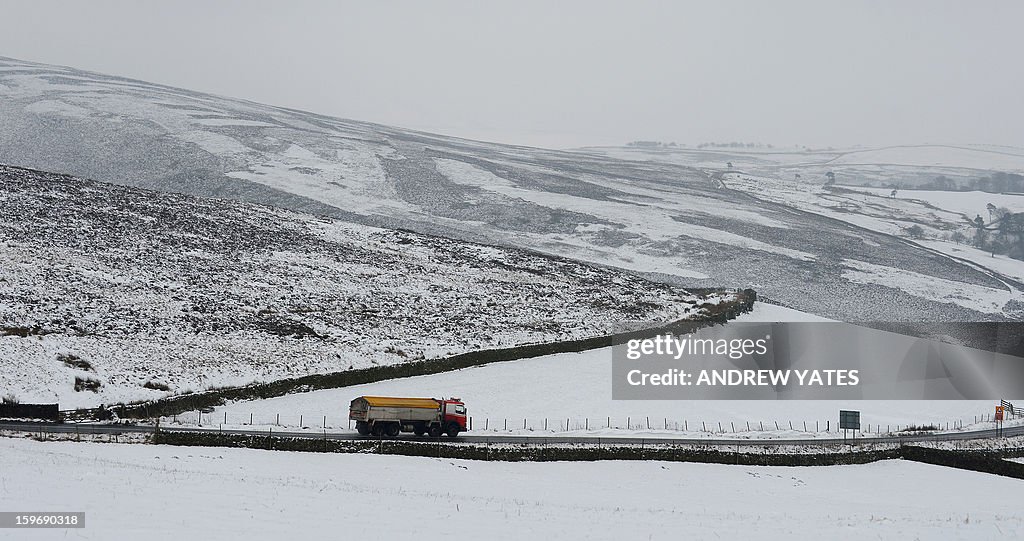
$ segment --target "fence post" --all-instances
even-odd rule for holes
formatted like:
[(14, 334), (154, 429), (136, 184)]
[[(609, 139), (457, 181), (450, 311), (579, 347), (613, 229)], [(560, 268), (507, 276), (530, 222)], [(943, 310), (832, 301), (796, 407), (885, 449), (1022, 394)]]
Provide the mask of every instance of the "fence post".
[(223, 424), (227, 424), (227, 413), (225, 410), (224, 415), (224, 420)]
[(276, 415), (276, 420), (275, 424), (278, 426), (280, 426), (280, 415), (278, 412)]
[(303, 422), (303, 416), (304, 415), (300, 414), (300, 424), (299, 422), (300, 428), (303, 427), (304, 423)]
[(250, 421), (249, 425), (253, 425), (253, 414), (251, 411), (250, 416)]

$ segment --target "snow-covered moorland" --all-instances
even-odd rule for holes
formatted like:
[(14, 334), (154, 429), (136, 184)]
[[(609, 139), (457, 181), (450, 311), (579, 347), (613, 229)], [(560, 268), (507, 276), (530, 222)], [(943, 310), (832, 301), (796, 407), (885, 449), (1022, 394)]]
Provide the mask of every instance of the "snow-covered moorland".
[(0, 395), (13, 394), (24, 402), (60, 401), (62, 408), (153, 397), (177, 392), (442, 356), (484, 348), (596, 336), (634, 325), (685, 318), (701, 313), (700, 302), (720, 302), (730, 294), (703, 297), (618, 272), (525, 252), (334, 221), (269, 207), (128, 188), (0, 165)]
[[(724, 187), (702, 168), (724, 168), (731, 159), (739, 170), (791, 178), (795, 166), (806, 178), (821, 177), (840, 153), (776, 152), (734, 157), (735, 152), (639, 151), (558, 151), (480, 142), (343, 119), (56, 66), (0, 57), (0, 162), (171, 192), (230, 198), (329, 216), (358, 223), (398, 227), (453, 238), (526, 248), (655, 275), (659, 280), (684, 286), (752, 288), (761, 296), (807, 312), (841, 320), (952, 321), (997, 321), (1021, 318), (1013, 289), (991, 274), (957, 259), (939, 257), (931, 250), (818, 213), (786, 198), (768, 199)], [(998, 307), (952, 302), (944, 291), (923, 296), (921, 287), (892, 287), (877, 280), (849, 280), (847, 260), (881, 266), (879, 277), (909, 272), (917, 276), (990, 289)], [(970, 154), (979, 163), (1019, 163), (1022, 158), (985, 150)], [(836, 171), (841, 181), (850, 176), (848, 163)]]
[(85, 529), (20, 531), (24, 539), (73, 538), (103, 540), (221, 539), (276, 540), (284, 538), (400, 539), (420, 536), (477, 539), (742, 539), (747, 540), (806, 539), (1014, 539), (1024, 533), (1024, 524), (1018, 502), (1024, 499), (1024, 483), (997, 476), (897, 460), (861, 465), (808, 468), (627, 461), (507, 463), (392, 456), (311, 454), (237, 449), (33, 441), (0, 438), (5, 467), (0, 470), (0, 509), (86, 512)]

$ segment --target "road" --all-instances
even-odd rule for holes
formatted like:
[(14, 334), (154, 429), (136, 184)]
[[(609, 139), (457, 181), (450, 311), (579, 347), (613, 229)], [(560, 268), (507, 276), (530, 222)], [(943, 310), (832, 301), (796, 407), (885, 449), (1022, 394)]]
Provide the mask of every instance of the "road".
[[(724, 447), (748, 447), (790, 445), (812, 445), (816, 446), (847, 443), (868, 444), (905, 443), (943, 441), (959, 441), (1024, 435), (1024, 425), (1003, 428), (1001, 432), (991, 429), (951, 432), (909, 434), (896, 436), (861, 436), (853, 438), (741, 439), (715, 438), (671, 437), (660, 436), (647, 438), (632, 436), (617, 437), (537, 435), (531, 436), (493, 434), (487, 435), (466, 434), (453, 439), (442, 437), (442, 441), (457, 443), (496, 443), (548, 445), (557, 444), (641, 445), (646, 446), (671, 445), (694, 445)], [(62, 424), (18, 421), (0, 421), (0, 430), (18, 431), (28, 433), (120, 435), (129, 434), (152, 434), (158, 430), (155, 425), (129, 424), (75, 423)], [(343, 441), (352, 440), (374, 440), (354, 433), (295, 431), (279, 431), (231, 428), (227, 429), (192, 427), (160, 427), (160, 432), (173, 432), (192, 433), (200, 432), (247, 436), (272, 436), (282, 438), (323, 439)], [(434, 441), (424, 437), (410, 437), (407, 441)]]

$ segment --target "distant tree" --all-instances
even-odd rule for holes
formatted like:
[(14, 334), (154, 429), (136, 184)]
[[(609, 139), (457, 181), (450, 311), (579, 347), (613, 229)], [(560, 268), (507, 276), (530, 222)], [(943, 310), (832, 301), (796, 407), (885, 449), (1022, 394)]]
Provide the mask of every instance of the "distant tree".
[(922, 185), (922, 187), (945, 191), (951, 191), (957, 189), (957, 185), (956, 182), (945, 176), (941, 175), (936, 177), (931, 181)]
[(1024, 259), (1024, 213), (1014, 213), (1005, 208), (1001, 208), (996, 211), (998, 223), (998, 229), (999, 253), (1005, 253), (1010, 257), (1016, 259)]
[(988, 232), (983, 228), (977, 228), (972, 240), (972, 245), (980, 249), (984, 249), (987, 245), (988, 241)]
[(890, 193), (890, 198), (895, 198), (897, 194), (898, 191), (899, 190), (894, 188)]
[(920, 239), (924, 237), (924, 232), (923, 228), (919, 225), (916, 224), (907, 229), (907, 232), (911, 238)]
[(990, 222), (994, 221), (995, 219), (995, 213), (997, 209), (997, 208), (994, 204), (990, 203), (989, 202), (986, 206), (988, 212), (990, 217)]
[(727, 161), (727, 168), (733, 168), (733, 164), (730, 160), (728, 163)]
[(999, 226), (999, 231), (1007, 235), (1024, 235), (1024, 213), (1011, 213), (1007, 208), (997, 210), (997, 214), (1002, 213), (999, 217), (1000, 221)]
[(959, 245), (967, 241), (966, 235), (962, 232), (958, 230), (953, 233), (950, 238), (954, 242)]
[(985, 177), (987, 178), (982, 178), (977, 181), (976, 185), (978, 190), (986, 192), (993, 192), (992, 185), (992, 181), (991, 177)]
[(798, 173), (797, 172), (794, 176), (795, 180), (799, 180), (801, 179), (801, 175)]
[(979, 229), (983, 229), (984, 227), (984, 221), (980, 214), (976, 216), (976, 217), (973, 221), (974, 226), (978, 228)]
[(1019, 193), (1024, 190), (1024, 175), (1014, 173), (1008, 174), (1007, 187), (1007, 191), (1014, 193)]
[(1007, 248), (1007, 244), (1004, 240), (996, 238), (989, 244), (990, 257), (994, 257), (997, 253), (1001, 254), (1006, 252)]

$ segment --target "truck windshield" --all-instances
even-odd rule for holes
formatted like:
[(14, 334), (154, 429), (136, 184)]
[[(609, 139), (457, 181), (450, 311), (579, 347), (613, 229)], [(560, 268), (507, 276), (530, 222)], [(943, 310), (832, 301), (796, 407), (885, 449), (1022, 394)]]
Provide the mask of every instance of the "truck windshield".
[(455, 413), (458, 414), (464, 414), (466, 413), (466, 409), (464, 405), (456, 405), (455, 408)]

